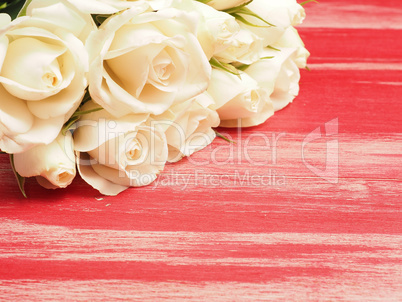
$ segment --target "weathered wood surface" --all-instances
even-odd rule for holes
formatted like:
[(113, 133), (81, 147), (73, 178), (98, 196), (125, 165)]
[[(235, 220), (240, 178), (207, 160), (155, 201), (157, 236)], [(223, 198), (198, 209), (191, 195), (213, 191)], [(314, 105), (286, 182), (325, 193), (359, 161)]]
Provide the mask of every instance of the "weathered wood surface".
[[(28, 200), (21, 198), (6, 156), (0, 156), (0, 300), (18, 301), (69, 300), (152, 300), (179, 299), (213, 301), (329, 301), (402, 301), (401, 229), (402, 105), (402, 21), (402, 3), (398, 1), (365, 1), (325, 0), (318, 4), (308, 4), (308, 18), (300, 31), (312, 55), (309, 72), (302, 71), (301, 94), (294, 102), (263, 125), (241, 131), (221, 129), (237, 142), (236, 146), (217, 139), (210, 147), (179, 163), (168, 167), (157, 183), (148, 187), (128, 190), (117, 197), (103, 197), (78, 178), (68, 190), (46, 191), (31, 180), (27, 184)], [(330, 150), (330, 159), (339, 159), (339, 170), (335, 164), (329, 171), (329, 182), (308, 169), (308, 164), (321, 170), (325, 168), (326, 148), (340, 146)], [(302, 158), (303, 142), (308, 134), (319, 127), (324, 137), (306, 144)], [(325, 137), (324, 124), (330, 121), (338, 122), (338, 134)], [(334, 125), (326, 134), (337, 131)], [(265, 139), (255, 133), (267, 135)]]

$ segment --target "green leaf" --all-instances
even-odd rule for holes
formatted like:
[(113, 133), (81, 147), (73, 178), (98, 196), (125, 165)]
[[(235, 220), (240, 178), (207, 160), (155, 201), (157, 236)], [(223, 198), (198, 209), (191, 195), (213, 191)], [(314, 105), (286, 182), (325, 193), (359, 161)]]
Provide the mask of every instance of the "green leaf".
[[(251, 65), (247, 64), (243, 64), (235, 67), (238, 68), (236, 69), (243, 71), (244, 71)], [(271, 59), (275, 58), (273, 57), (275, 56), (267, 56), (265, 57), (261, 57), (260, 60)]]
[(28, 5), (33, 1), (31, 0), (26, 0), (24, 5), (21, 9), (18, 15), (18, 17), (26, 16), (26, 12)]
[[(255, 27), (265, 27), (269, 26), (274, 27), (276, 26), (270, 23), (248, 8), (243, 6), (238, 7), (231, 9), (226, 10), (224, 11), (230, 14), (241, 22), (247, 25)], [(255, 18), (265, 23), (268, 26), (257, 25), (252, 23), (248, 21), (243, 17), (240, 15), (247, 15)], [(250, 3), (249, 1), (247, 4)]]
[(236, 14), (232, 13), (234, 14), (230, 14), (234, 17), (239, 21), (249, 26), (256, 27), (264, 27), (264, 28), (268, 26), (263, 26), (254, 24), (248, 21), (243, 17), (240, 15)]
[(25, 178), (20, 175), (19, 174), (16, 170), (15, 168), (14, 161), (14, 155), (12, 154), (10, 154), (10, 161), (12, 169), (17, 180), (18, 185), (21, 192), (24, 197), (27, 198), (24, 187), (25, 183)]
[(78, 121), (82, 115), (83, 115), (98, 111), (104, 109), (101, 107), (90, 110), (85, 111), (81, 111), (80, 108), (86, 103), (91, 100), (91, 97), (88, 89), (87, 89), (84, 96), (80, 106), (73, 114), (70, 118), (64, 125), (61, 131), (63, 135), (66, 135), (67, 131), (69, 131), (74, 123)]
[(80, 111), (76, 111), (73, 115), (73, 117), (82, 117), (80, 116), (88, 114), (102, 110), (104, 109), (101, 107), (97, 107), (99, 108), (90, 109), (92, 110)]
[(307, 0), (299, 4), (302, 6), (303, 6), (311, 2), (320, 3), (318, 1), (314, 0)]
[(241, 71), (244, 71), (251, 65), (247, 64), (242, 64), (236, 67), (236, 68)]
[(215, 130), (214, 131), (217, 137), (222, 139), (230, 143), (237, 144), (236, 142), (229, 139), (227, 137)]
[(80, 106), (84, 105), (85, 103), (91, 100), (91, 96), (90, 95), (88, 87), (85, 92), (85, 94), (82, 101)]
[(25, 1), (27, 0), (7, 0), (9, 1), (4, 1), (0, 2), (0, 13), (6, 13), (10, 15), (12, 19), (15, 19), (19, 14), (23, 6), (30, 2), (31, 0)]
[(237, 68), (230, 64), (221, 62), (215, 58), (214, 57), (210, 59), (210, 65), (214, 67), (225, 71), (235, 75), (238, 76), (240, 76), (240, 74)]
[(196, 0), (196, 1), (206, 4), (210, 2), (211, 1), (213, 0)]
[(92, 18), (97, 26), (98, 27), (107, 19), (113, 14), (91, 14)]
[(281, 50), (272, 46), (268, 46), (266, 47), (272, 50), (279, 51), (281, 51)]
[(95, 108), (90, 110), (82, 111), (78, 110), (74, 112), (74, 113), (70, 118), (64, 125), (61, 132), (62, 132), (63, 135), (67, 135), (66, 134), (71, 128), (74, 124), (76, 122), (80, 119), (80, 117), (86, 114), (90, 114), (90, 113), (102, 110), (104, 109), (100, 107), (99, 108)]

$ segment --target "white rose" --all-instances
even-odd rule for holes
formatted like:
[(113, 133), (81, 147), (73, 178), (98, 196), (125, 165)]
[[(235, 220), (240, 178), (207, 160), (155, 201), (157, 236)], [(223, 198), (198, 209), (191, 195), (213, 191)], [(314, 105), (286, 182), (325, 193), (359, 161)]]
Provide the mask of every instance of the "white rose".
[(100, 30), (91, 34), (87, 43), (90, 57), (89, 90), (94, 100), (118, 118), (130, 112), (160, 114), (166, 110), (175, 102), (185, 101), (205, 91), (208, 85), (211, 67), (196, 37), (196, 25), (191, 14), (174, 9), (167, 9), (156, 12), (132, 8), (110, 18), (102, 24)]
[(297, 50), (295, 61), (296, 63), (299, 68), (306, 68), (307, 66), (307, 60), (310, 55), (310, 52), (306, 49), (304, 44), (297, 31), (294, 27), (289, 27), (278, 41), (275, 42), (275, 44), (271, 45), (277, 48), (296, 48)]
[[(194, 22), (198, 22), (197, 31), (197, 37), (208, 59), (213, 55), (212, 44), (212, 37), (209, 32), (201, 15), (198, 6), (206, 7), (215, 12), (218, 12), (209, 6), (193, 0), (146, 0), (146, 5), (148, 5), (155, 11), (174, 8), (191, 13), (193, 16)], [(140, 1), (134, 0), (130, 1), (120, 0), (89, 0), (85, 1), (77, 0), (67, 0), (75, 6), (82, 12), (94, 14), (111, 14), (134, 7), (144, 6), (144, 1)]]
[(281, 4), (277, 6), (283, 7), (281, 6), (287, 6), (288, 10), (288, 15), (292, 26), (296, 26), (302, 23), (304, 20), (306, 16), (305, 10), (303, 6), (299, 4), (298, 4), (296, 0), (281, 0)]
[(193, 1), (193, 4), (196, 10), (203, 16), (206, 29), (210, 33), (211, 40), (206, 42), (210, 44), (207, 48), (202, 43), (204, 50), (211, 48), (210, 55), (207, 57), (210, 58), (217, 53), (221, 52), (228, 48), (234, 40), (236, 34), (240, 31), (240, 27), (235, 18), (232, 16), (224, 12), (218, 11), (211, 7), (197, 1)]
[(262, 39), (256, 35), (252, 32), (246, 29), (242, 29), (234, 35), (232, 39), (228, 40), (226, 44), (227, 47), (222, 51), (215, 53), (215, 58), (224, 63), (238, 63), (245, 64), (249, 65), (256, 61), (261, 57), (261, 53), (263, 49)]
[(276, 111), (281, 109), (288, 105), (299, 94), (299, 89), (300, 71), (296, 64), (297, 52), (296, 48), (283, 48), (278, 51), (268, 49), (263, 52), (263, 57), (274, 57), (270, 59), (262, 59), (248, 67), (245, 72), (255, 80), (257, 81), (259, 86), (264, 88), (270, 92), (270, 98)]
[(73, 180), (76, 174), (76, 166), (73, 148), (73, 142), (71, 133), (67, 131), (66, 135), (60, 134), (58, 136), (53, 142), (48, 145), (43, 145), (37, 146), (25, 152), (14, 155), (14, 165), (17, 172), (24, 177), (31, 177), (35, 176), (39, 184), (48, 189), (63, 188), (67, 187)]
[(86, 74), (88, 67), (87, 53), (81, 41), (72, 34), (62, 29), (50, 25), (34, 18), (24, 17), (17, 19), (0, 29), (0, 46), (1, 50), (0, 61), (0, 99), (0, 149), (8, 153), (19, 153), (39, 144), (49, 144), (57, 137), (63, 125), (77, 108), (83, 96), (87, 85)]
[(250, 1), (251, 0), (211, 0), (213, 1), (208, 1), (207, 4), (211, 6), (217, 10), (224, 10), (236, 7), (246, 3)]
[(169, 162), (176, 162), (185, 156), (189, 156), (193, 153), (202, 149), (211, 143), (214, 139), (216, 135), (212, 127), (217, 127), (219, 124), (219, 117), (215, 110), (215, 105), (213, 100), (209, 94), (205, 92), (191, 100), (181, 103), (175, 105), (161, 115), (153, 117), (151, 125), (162, 126), (166, 136), (169, 154), (168, 159)]
[(245, 73), (241, 72), (240, 77), (230, 73), (217, 69), (213, 69), (212, 73), (211, 82), (208, 91), (215, 101), (217, 111), (221, 120), (220, 126), (227, 127), (248, 127), (258, 125), (264, 122), (275, 113), (267, 90), (263, 88), (259, 87), (258, 83)]
[[(81, 176), (87, 183), (105, 195), (116, 195), (131, 186), (142, 186), (150, 184), (164, 168), (168, 154), (165, 134), (157, 129), (145, 125), (149, 114), (130, 114), (119, 118), (115, 118), (105, 110), (101, 110), (83, 116), (78, 123), (74, 135), (75, 149), (77, 153), (78, 169)], [(91, 101), (83, 106), (82, 110), (90, 110), (100, 106)]]
[(243, 23), (242, 26), (253, 32), (260, 37), (263, 38), (263, 42), (264, 46), (272, 45), (274, 43), (278, 40), (289, 26), (294, 26), (300, 24), (305, 17), (305, 13), (304, 9), (301, 5), (297, 4), (296, 0), (254, 0), (246, 6), (253, 12), (266, 21), (275, 26), (270, 26), (257, 18), (250, 16), (242, 15), (247, 21), (258, 26), (250, 26)]
[(82, 41), (85, 43), (85, 41), (91, 31), (96, 30), (96, 26), (90, 14), (82, 12), (66, 0), (35, 0), (29, 4), (26, 11), (26, 15), (34, 17), (35, 19), (48, 24), (48, 27), (54, 26), (62, 28), (72, 33)]

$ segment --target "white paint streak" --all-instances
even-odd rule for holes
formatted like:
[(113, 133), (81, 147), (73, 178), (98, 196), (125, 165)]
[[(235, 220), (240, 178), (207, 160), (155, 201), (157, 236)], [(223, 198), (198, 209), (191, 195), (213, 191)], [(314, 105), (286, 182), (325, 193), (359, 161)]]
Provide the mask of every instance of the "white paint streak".
[(380, 5), (371, 5), (367, 4), (363, 5), (355, 5), (347, 1), (341, 4), (339, 0), (334, 3), (328, 3), (328, 1), (321, 1), (320, 4), (310, 4), (306, 6), (307, 16), (306, 21), (300, 26), (307, 27), (330, 28), (348, 28), (385, 29), (402, 29), (402, 24), (401, 19), (402, 11), (402, 7), (387, 7), (387, 3), (385, 1)]
[[(171, 265), (217, 265), (221, 266), (236, 265), (251, 267), (324, 267), (358, 272), (367, 270), (367, 266), (360, 262), (371, 259), (402, 259), (402, 236), (396, 235), (370, 234), (323, 234), (289, 233), (236, 233), (214, 232), (201, 233), (197, 232), (154, 232), (119, 230), (97, 230), (71, 229), (66, 227), (32, 224), (2, 219), (0, 223), (0, 259), (15, 258), (32, 260), (107, 261), (136, 261), (158, 263), (165, 263)], [(299, 245), (298, 253), (290, 257), (283, 258), (278, 255), (271, 257), (268, 252), (258, 258), (249, 258), (245, 256), (236, 256), (238, 248), (251, 251), (255, 248), (254, 244), (267, 247), (278, 245)], [(400, 270), (400, 266), (391, 266), (386, 263), (379, 262), (370, 265), (370, 269), (378, 273), (384, 272), (395, 273)], [(320, 246), (323, 252), (317, 252), (312, 255), (303, 251), (305, 245)], [(332, 249), (341, 246), (348, 248), (334, 253)], [(209, 253), (212, 248), (221, 253)], [(331, 262), (326, 260), (330, 254)], [(233, 250), (232, 254), (227, 252)]]
[(317, 277), (313, 279), (297, 278), (290, 280), (274, 280), (268, 283), (255, 284), (251, 283), (229, 282), (138, 282), (134, 280), (104, 280), (82, 281), (70, 281), (24, 280), (14, 281), (0, 280), (0, 294), (9, 300), (40, 301), (111, 301), (203, 301), (327, 301), (344, 301), (346, 296), (348, 301), (401, 301), (402, 296), (398, 286), (390, 276), (378, 277), (374, 280), (365, 278), (361, 279), (353, 273), (346, 273), (343, 278), (331, 277)]
[(357, 81), (354, 83), (363, 84), (373, 84), (380, 85), (397, 86), (402, 86), (402, 82), (391, 82), (375, 81)]
[(308, 65), (311, 70), (402, 70), (402, 63), (378, 63), (360, 62), (355, 63), (312, 63)]

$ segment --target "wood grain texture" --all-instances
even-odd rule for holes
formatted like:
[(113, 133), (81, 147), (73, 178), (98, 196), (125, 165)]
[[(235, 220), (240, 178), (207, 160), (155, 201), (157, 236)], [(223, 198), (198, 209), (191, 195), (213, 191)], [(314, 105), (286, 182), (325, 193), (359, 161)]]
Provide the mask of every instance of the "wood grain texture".
[[(294, 103), (276, 114), (263, 125), (240, 131), (220, 129), (238, 143), (232, 146), (217, 138), (211, 146), (176, 164), (168, 166), (157, 182), (147, 187), (127, 190), (117, 197), (102, 196), (78, 178), (67, 190), (48, 191), (38, 186), (34, 180), (28, 180), (26, 190), (30, 198), (26, 200), (21, 197), (5, 154), (0, 157), (0, 301), (43, 301), (47, 300), (90, 301), (128, 300), (149, 301), (177, 300), (204, 301), (402, 301), (402, 217), (401, 213), (402, 153), (402, 53), (401, 2), (396, 0), (384, 2), (376, 0), (362, 1), (331, 0), (307, 5), (308, 18), (299, 31), (312, 54), (309, 64), (311, 72), (302, 71), (301, 93)], [(338, 173), (338, 182), (330, 182), (316, 175), (307, 165), (324, 170), (328, 145), (330, 141), (338, 143), (338, 164), (331, 172)], [(338, 135), (325, 136), (324, 125), (335, 118), (338, 122)], [(317, 128), (322, 137), (302, 147), (306, 137)]]

